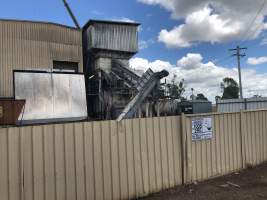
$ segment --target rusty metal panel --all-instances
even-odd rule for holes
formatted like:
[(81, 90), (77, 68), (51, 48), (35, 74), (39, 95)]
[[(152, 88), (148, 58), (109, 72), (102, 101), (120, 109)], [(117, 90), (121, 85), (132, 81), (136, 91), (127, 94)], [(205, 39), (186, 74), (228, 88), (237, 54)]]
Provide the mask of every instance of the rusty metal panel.
[(87, 111), (85, 90), (84, 75), (82, 74), (72, 74), (50, 73), (19, 71), (14, 73), (15, 87), (15, 99), (26, 99), (25, 111), (21, 114), (20, 119), (23, 123), (33, 123), (40, 122), (57, 121), (76, 120), (83, 119), (87, 118)]
[(83, 72), (82, 43), (82, 35), (81, 31), (68, 27), (50, 23), (45, 23), (24, 21), (8, 20), (0, 20), (0, 97), (13, 97), (13, 70), (38, 69), (53, 69), (53, 60), (75, 62), (79, 63), (79, 72)]
[(14, 125), (16, 124), (19, 117), (19, 116), (23, 110), (23, 108), (25, 104), (25, 100), (4, 99), (3, 99), (0, 99), (0, 125)]

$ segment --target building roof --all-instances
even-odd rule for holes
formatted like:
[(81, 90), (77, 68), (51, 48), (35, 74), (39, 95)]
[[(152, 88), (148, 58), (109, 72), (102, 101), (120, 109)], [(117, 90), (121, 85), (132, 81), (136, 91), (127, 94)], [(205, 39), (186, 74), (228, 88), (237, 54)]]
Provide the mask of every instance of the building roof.
[(13, 22), (30, 23), (45, 24), (57, 26), (61, 26), (60, 27), (72, 29), (78, 30), (80, 30), (75, 27), (62, 24), (51, 22), (40, 21), (30, 20), (13, 19), (1, 19), (0, 17), (0, 21)]
[(99, 23), (104, 24), (108, 24), (123, 25), (134, 26), (138, 26), (141, 24), (139, 23), (133, 22), (117, 21), (100, 20), (99, 20), (92, 19), (90, 20), (84, 25), (82, 29), (85, 29), (89, 27), (87, 26), (91, 26), (90, 25)]
[[(79, 30), (79, 29), (73, 26), (70, 26), (62, 24), (52, 22), (40, 21), (30, 20), (12, 19), (1, 19), (0, 17), (0, 21), (12, 22), (31, 23), (45, 24), (58, 26), (66, 28), (74, 29), (75, 30)], [(86, 29), (89, 26), (93, 24), (99, 23), (106, 24), (116, 24), (132, 26), (139, 26), (140, 24), (141, 23), (131, 22), (117, 21), (99, 20), (91, 19), (84, 25), (82, 29)]]

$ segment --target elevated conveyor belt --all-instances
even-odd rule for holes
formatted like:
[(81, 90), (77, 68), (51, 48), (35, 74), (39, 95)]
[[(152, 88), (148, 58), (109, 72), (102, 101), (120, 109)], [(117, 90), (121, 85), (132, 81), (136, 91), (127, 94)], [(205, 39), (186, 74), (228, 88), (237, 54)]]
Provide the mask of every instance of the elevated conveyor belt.
[(168, 71), (164, 70), (163, 71), (154, 73), (151, 69), (148, 69), (143, 75), (140, 79), (137, 84), (138, 93), (136, 95), (127, 105), (117, 119), (117, 121), (122, 121), (120, 120), (125, 119), (133, 117), (136, 112), (144, 100), (151, 92), (155, 87), (161, 78), (165, 77), (169, 75)]
[(135, 73), (129, 66), (122, 62), (118, 60), (113, 60), (112, 63), (112, 68), (111, 70), (122, 79), (128, 83), (132, 87), (136, 85), (140, 78), (140, 76)]

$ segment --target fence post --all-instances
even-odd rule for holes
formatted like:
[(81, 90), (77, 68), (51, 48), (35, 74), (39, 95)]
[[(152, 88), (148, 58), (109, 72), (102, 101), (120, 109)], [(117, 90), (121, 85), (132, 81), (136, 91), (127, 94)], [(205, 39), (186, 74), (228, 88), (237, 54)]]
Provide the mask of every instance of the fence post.
[(242, 168), (245, 168), (246, 162), (246, 155), (244, 147), (245, 143), (244, 138), (245, 137), (244, 134), (245, 129), (244, 112), (242, 108), (240, 111), (240, 135), (241, 151), (241, 156), (242, 164)]

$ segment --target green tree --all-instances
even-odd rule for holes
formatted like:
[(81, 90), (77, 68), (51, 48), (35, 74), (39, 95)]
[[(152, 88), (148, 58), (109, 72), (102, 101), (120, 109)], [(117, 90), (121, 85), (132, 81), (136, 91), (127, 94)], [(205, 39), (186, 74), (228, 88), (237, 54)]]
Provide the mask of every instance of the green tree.
[(223, 90), (222, 100), (223, 99), (235, 99), (239, 98), (239, 88), (238, 84), (233, 78), (227, 77), (225, 79), (224, 77), (222, 84), (221, 82), (221, 86)]
[(177, 79), (176, 75), (174, 75), (172, 81), (165, 86), (167, 86), (167, 90), (169, 94), (170, 97), (174, 99), (181, 99), (183, 94), (185, 90), (184, 79), (183, 79), (180, 81), (175, 80)]
[(215, 100), (216, 102), (221, 99), (221, 96), (217, 96), (219, 95), (215, 96)]
[(197, 94), (196, 100), (208, 100), (206, 96), (205, 98), (205, 95), (201, 93)]

